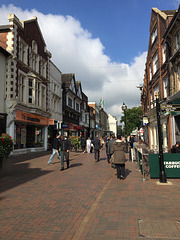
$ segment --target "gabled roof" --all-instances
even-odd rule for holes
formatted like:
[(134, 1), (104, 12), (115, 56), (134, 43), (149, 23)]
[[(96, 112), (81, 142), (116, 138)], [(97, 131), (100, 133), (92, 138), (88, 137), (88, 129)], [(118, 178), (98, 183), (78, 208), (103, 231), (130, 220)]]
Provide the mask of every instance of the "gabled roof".
[(74, 94), (76, 95), (77, 93), (77, 91), (75, 79), (75, 75), (74, 73), (71, 73), (67, 74), (62, 74), (62, 86), (66, 91), (70, 91)]

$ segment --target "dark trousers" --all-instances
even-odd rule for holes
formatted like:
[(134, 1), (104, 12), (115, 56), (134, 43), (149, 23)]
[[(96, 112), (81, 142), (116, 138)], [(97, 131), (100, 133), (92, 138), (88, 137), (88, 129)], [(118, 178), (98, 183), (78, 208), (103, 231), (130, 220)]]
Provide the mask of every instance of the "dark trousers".
[(64, 168), (64, 158), (66, 158), (67, 168), (69, 168), (69, 152), (65, 151), (61, 151), (61, 168)]
[(117, 178), (119, 178), (120, 180), (121, 176), (125, 177), (125, 164), (116, 164), (117, 172)]
[(100, 154), (100, 150), (94, 150), (94, 157), (98, 162), (99, 160)]

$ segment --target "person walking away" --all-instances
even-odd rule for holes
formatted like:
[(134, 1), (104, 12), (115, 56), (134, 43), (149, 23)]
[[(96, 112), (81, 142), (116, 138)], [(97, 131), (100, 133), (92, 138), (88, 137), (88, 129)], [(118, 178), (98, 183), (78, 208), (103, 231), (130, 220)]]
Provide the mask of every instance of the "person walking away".
[(91, 148), (91, 141), (89, 136), (88, 139), (86, 141), (86, 149), (88, 154), (90, 154)]
[(134, 159), (134, 148), (133, 150), (134, 142), (134, 137), (132, 136), (131, 135), (129, 140), (130, 148), (130, 155), (132, 163)]
[(63, 171), (64, 169), (64, 157), (66, 160), (67, 168), (69, 168), (69, 151), (71, 146), (71, 142), (70, 142), (69, 138), (68, 138), (65, 136), (63, 136), (60, 141), (60, 146), (59, 144), (61, 151), (61, 169), (59, 170)]
[(85, 153), (86, 143), (86, 141), (84, 137), (82, 137), (81, 142), (81, 146), (83, 153)]
[(94, 148), (94, 154), (95, 162), (98, 162), (100, 158), (100, 151), (101, 147), (100, 138), (99, 140), (98, 135), (95, 136), (97, 137), (93, 140), (92, 144), (93, 142)]
[(107, 162), (110, 163), (110, 154), (108, 152), (108, 146), (110, 139), (110, 137), (108, 136), (105, 143), (106, 148)]
[[(112, 135), (110, 140), (108, 144), (108, 150), (109, 158), (110, 160), (113, 153), (112, 150), (113, 142), (116, 141), (115, 136), (116, 135)], [(112, 162), (111, 166), (114, 167), (114, 165)]]
[(116, 167), (117, 171), (117, 178), (120, 179), (125, 179), (125, 163), (126, 157), (125, 159), (126, 146), (124, 142), (118, 138), (117, 140), (113, 142), (112, 149), (113, 155), (114, 153), (114, 163)]
[(57, 154), (60, 161), (61, 161), (61, 157), (59, 149), (59, 145), (60, 141), (59, 143), (60, 134), (58, 133), (56, 133), (56, 137), (53, 139), (52, 148), (52, 153), (49, 159), (48, 164), (48, 165), (52, 165), (52, 163), (51, 163), (55, 155)]

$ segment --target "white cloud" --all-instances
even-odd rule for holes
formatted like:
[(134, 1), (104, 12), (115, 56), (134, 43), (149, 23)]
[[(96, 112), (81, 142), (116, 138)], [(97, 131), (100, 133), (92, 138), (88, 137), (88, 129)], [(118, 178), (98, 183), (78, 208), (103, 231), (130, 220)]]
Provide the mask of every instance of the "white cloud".
[[(89, 101), (95, 101), (99, 103), (100, 98), (103, 97), (105, 101), (105, 110), (109, 113), (118, 117), (121, 113), (121, 106), (124, 101), (128, 107), (140, 105), (140, 91), (135, 87), (140, 83), (142, 83), (144, 74), (146, 53), (140, 53), (139, 56), (136, 56), (131, 64), (127, 64), (112, 62), (108, 56), (104, 54), (104, 47), (99, 38), (93, 38), (92, 34), (83, 28), (78, 20), (70, 16), (54, 15), (51, 14), (45, 15), (34, 9), (32, 10), (23, 10), (12, 5), (1, 6), (0, 11), (0, 24), (8, 24), (8, 14), (13, 13), (21, 20), (26, 20), (30, 19), (34, 16), (37, 16), (40, 27), (48, 49), (52, 54), (52, 60), (63, 73), (68, 73), (72, 72), (75, 73), (76, 80), (81, 81), (83, 90), (89, 98)], [(116, 50), (121, 54), (120, 48)]]

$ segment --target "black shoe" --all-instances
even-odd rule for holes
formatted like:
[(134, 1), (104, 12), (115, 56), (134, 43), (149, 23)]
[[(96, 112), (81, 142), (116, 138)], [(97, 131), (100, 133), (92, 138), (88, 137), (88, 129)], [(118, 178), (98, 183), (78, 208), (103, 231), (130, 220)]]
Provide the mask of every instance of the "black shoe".
[(60, 171), (63, 171), (64, 169), (65, 168), (61, 168)]
[(68, 170), (69, 166), (69, 164), (67, 167)]

